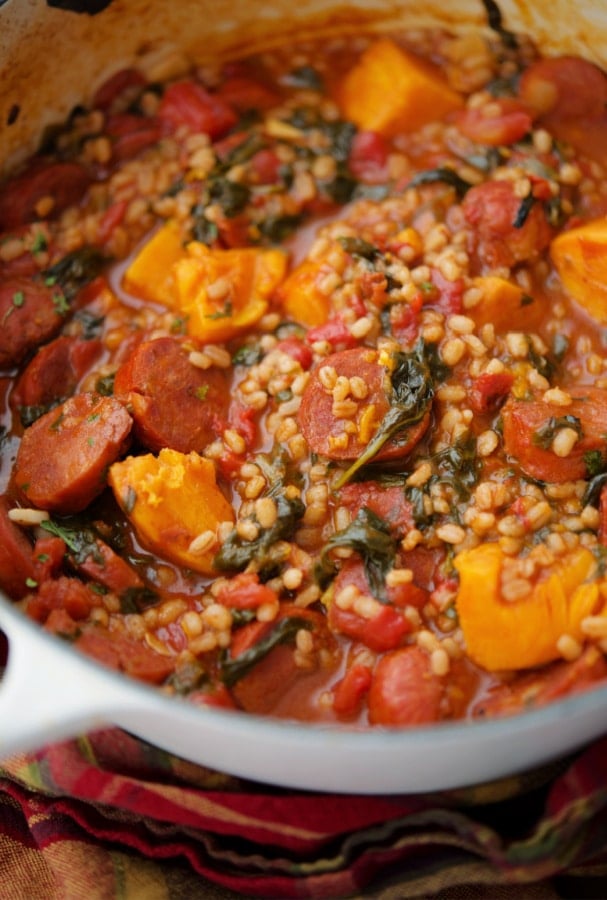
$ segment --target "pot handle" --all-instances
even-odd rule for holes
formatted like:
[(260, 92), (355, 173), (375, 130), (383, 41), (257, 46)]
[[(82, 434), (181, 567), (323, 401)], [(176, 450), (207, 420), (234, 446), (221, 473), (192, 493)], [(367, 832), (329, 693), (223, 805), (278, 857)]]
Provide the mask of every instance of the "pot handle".
[(128, 691), (121, 693), (119, 686), (109, 675), (114, 674), (62, 647), (59, 639), (47, 633), (0, 597), (0, 628), (7, 637), (9, 645), (7, 664), (0, 682), (0, 759), (16, 753), (31, 751), (59, 739), (73, 737), (85, 731), (105, 725), (112, 721), (113, 713), (122, 712), (134, 703), (128, 700)]

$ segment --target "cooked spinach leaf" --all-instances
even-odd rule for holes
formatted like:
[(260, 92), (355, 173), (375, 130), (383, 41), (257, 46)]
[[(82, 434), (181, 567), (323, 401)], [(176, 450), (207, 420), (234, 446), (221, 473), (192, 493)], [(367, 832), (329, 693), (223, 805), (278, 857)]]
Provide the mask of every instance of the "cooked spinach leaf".
[(445, 183), (454, 189), (457, 197), (461, 200), (472, 186), (472, 184), (461, 177), (454, 170), (447, 167), (436, 167), (438, 168), (422, 171), (415, 175), (408, 183), (406, 187), (415, 187), (435, 183)]
[(512, 223), (513, 227), (519, 229), (524, 225), (536, 200), (536, 199), (531, 193), (522, 199), (513, 222)]
[(428, 360), (433, 358), (424, 341), (418, 342), (410, 353), (398, 352), (395, 356), (395, 365), (391, 375), (391, 385), (390, 408), (363, 453), (342, 475), (334, 485), (338, 489), (344, 486), (361, 467), (371, 461), (390, 439), (421, 421), (430, 407), (434, 396), (434, 377)]
[(437, 481), (451, 485), (458, 495), (460, 499), (465, 500), (469, 498), (471, 488), (477, 483), (481, 467), (481, 463), (477, 456), (476, 447), (476, 440), (472, 432), (468, 431), (453, 444), (436, 454), (433, 459), (438, 471)]
[(72, 301), (79, 290), (99, 276), (109, 261), (107, 257), (96, 247), (86, 245), (69, 253), (52, 266), (48, 268), (42, 273), (45, 283), (49, 285), (57, 284), (61, 289), (68, 303)]
[(214, 560), (214, 567), (223, 572), (241, 572), (253, 559), (257, 563), (261, 574), (269, 572), (282, 560), (277, 558), (272, 549), (276, 542), (289, 540), (294, 533), (305, 511), (305, 506), (298, 496), (286, 497), (284, 488), (287, 483), (293, 483), (298, 479), (287, 462), (285, 453), (281, 452), (271, 458), (264, 454), (259, 454), (254, 460), (262, 470), (270, 489), (265, 494), (275, 500), (277, 511), (277, 517), (273, 526), (259, 531), (258, 537), (253, 540), (244, 540), (235, 529), (231, 531)]
[(311, 630), (311, 621), (302, 617), (285, 617), (278, 622), (267, 635), (250, 648), (234, 658), (226, 657), (220, 665), (220, 676), (224, 684), (228, 687), (232, 687), (242, 678), (247, 675), (254, 666), (262, 660), (277, 646), (294, 640), (295, 636), (300, 629)]
[(340, 547), (352, 548), (362, 558), (365, 572), (372, 594), (380, 601), (385, 602), (386, 598), (385, 578), (388, 571), (392, 568), (396, 553), (396, 542), (392, 535), (388, 524), (375, 513), (366, 507), (362, 507), (355, 518), (347, 527), (333, 535), (324, 546), (315, 570), (315, 579), (322, 589), (325, 589), (337, 573), (337, 565), (331, 557), (331, 551)]

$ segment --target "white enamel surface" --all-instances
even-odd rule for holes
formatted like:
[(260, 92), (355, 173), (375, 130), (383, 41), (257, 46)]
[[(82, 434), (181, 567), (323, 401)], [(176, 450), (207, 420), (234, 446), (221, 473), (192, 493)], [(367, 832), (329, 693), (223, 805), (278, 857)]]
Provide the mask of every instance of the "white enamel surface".
[(35, 749), (57, 739), (74, 736), (104, 724), (115, 724), (159, 747), (191, 761), (238, 776), (287, 787), (361, 794), (418, 793), (480, 784), (540, 766), (579, 747), (602, 733), (607, 715), (607, 687), (592, 691), (520, 717), (476, 723), (462, 723), (391, 731), (312, 726), (199, 707), (164, 695), (94, 664), (30, 622), (0, 598), (0, 627), (9, 638), (9, 665), (0, 685), (0, 760), (12, 754)]

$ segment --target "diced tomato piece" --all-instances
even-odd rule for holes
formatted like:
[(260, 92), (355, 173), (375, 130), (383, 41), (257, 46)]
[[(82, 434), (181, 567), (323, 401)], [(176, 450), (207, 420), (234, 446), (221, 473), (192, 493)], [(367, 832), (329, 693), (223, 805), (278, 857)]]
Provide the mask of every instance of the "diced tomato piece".
[(63, 637), (72, 638), (76, 636), (80, 626), (64, 609), (52, 609), (44, 625), (45, 630), (53, 634)]
[(360, 664), (354, 664), (333, 688), (333, 709), (338, 716), (344, 718), (352, 718), (360, 712), (364, 697), (370, 688), (372, 677), (371, 670), (368, 666)]
[(277, 154), (272, 149), (262, 149), (255, 154), (250, 161), (250, 168), (257, 182), (264, 185), (275, 184), (280, 180), (280, 172), (282, 164)]
[(465, 286), (463, 278), (458, 278), (452, 281), (446, 278), (439, 269), (432, 268), (431, 273), (431, 281), (438, 293), (438, 298), (429, 297), (427, 301), (423, 305), (429, 305), (446, 315), (451, 315), (460, 314), (463, 309), (463, 297)]
[(253, 446), (257, 438), (257, 425), (255, 419), (256, 414), (254, 410), (235, 400), (231, 406), (228, 415), (229, 422), (236, 431), (244, 438), (246, 443), (249, 448)]
[(98, 228), (98, 239), (101, 244), (105, 244), (111, 237), (115, 229), (123, 222), (128, 206), (128, 200), (122, 200), (113, 204), (106, 210), (101, 219)]
[(487, 115), (484, 108), (468, 108), (458, 111), (454, 115), (454, 121), (461, 133), (476, 143), (494, 146), (509, 145), (521, 140), (532, 128), (532, 117), (527, 107), (519, 100), (512, 98), (504, 98), (492, 98), (490, 104), (491, 114)]
[(371, 724), (393, 726), (420, 724), (438, 721), (441, 717), (441, 704), (445, 689), (443, 680), (431, 672), (428, 655), (416, 645), (399, 649), (387, 654), (380, 659), (373, 673), (372, 681), (369, 693), (369, 720)]
[(226, 248), (233, 248), (246, 247), (251, 245), (251, 221), (247, 212), (231, 217), (219, 216), (216, 223), (218, 229), (219, 241), (220, 245)]
[(201, 85), (192, 81), (184, 80), (170, 85), (164, 92), (158, 111), (158, 116), (174, 130), (180, 126), (186, 126), (192, 133), (205, 133), (213, 140), (227, 133), (237, 122), (237, 115), (221, 97), (212, 94)]
[(77, 621), (86, 618), (90, 611), (98, 601), (94, 593), (78, 579), (62, 576), (56, 579), (43, 581), (39, 586), (36, 593), (28, 597), (26, 609), (28, 616), (40, 622), (45, 623), (52, 609), (63, 609), (73, 619)]
[(313, 355), (310, 349), (302, 340), (293, 337), (284, 339), (277, 344), (275, 349), (279, 350), (287, 354), (297, 361), (301, 365), (302, 369), (307, 371), (311, 366), (313, 359)]
[(501, 373), (483, 373), (473, 380), (469, 395), (470, 405), (474, 412), (481, 414), (496, 411), (508, 394), (514, 381), (512, 373), (505, 371)]
[(404, 638), (412, 629), (411, 623), (402, 613), (391, 606), (382, 604), (375, 615), (370, 618), (366, 618), (351, 610), (342, 610), (334, 601), (330, 606), (328, 618), (330, 628), (335, 631), (363, 644), (376, 652), (383, 652), (394, 649), (400, 646)]
[(216, 461), (217, 466), (223, 478), (230, 481), (237, 477), (241, 468), (245, 461), (245, 456), (242, 454), (237, 454), (229, 448), (225, 448), (220, 456)]
[(57, 576), (62, 566), (66, 550), (66, 546), (64, 542), (61, 538), (49, 535), (37, 538), (33, 550), (33, 557), (36, 570), (36, 580), (40, 583), (49, 579)]
[(353, 336), (344, 322), (339, 316), (335, 316), (322, 325), (316, 326), (309, 329), (306, 335), (306, 340), (310, 345), (318, 341), (326, 341), (335, 349), (349, 349), (357, 346), (358, 342)]
[(217, 602), (227, 607), (239, 609), (254, 609), (265, 603), (275, 604), (279, 601), (276, 592), (259, 581), (259, 576), (255, 573), (241, 573), (236, 575), (223, 585), (217, 596)]
[(368, 183), (380, 183), (388, 180), (389, 145), (385, 138), (379, 133), (372, 131), (361, 131), (356, 133), (352, 141), (348, 163), (351, 172), (358, 180)]

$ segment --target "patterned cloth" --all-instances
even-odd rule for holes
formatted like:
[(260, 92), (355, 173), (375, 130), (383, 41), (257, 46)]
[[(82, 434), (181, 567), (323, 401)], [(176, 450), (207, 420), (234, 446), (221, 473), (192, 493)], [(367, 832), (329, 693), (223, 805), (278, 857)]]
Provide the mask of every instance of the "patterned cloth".
[[(4, 900), (161, 900), (225, 900), (239, 896), (271, 898), (440, 898), (444, 900), (509, 900), (514, 896), (532, 900), (552, 900), (556, 897), (607, 896), (607, 738), (596, 742), (575, 757), (523, 776), (475, 789), (422, 796), (347, 796), (277, 789), (229, 777), (175, 758), (117, 729), (109, 729), (8, 760), (0, 771), (0, 897)], [(582, 893), (581, 884), (588, 885), (603, 893)]]

